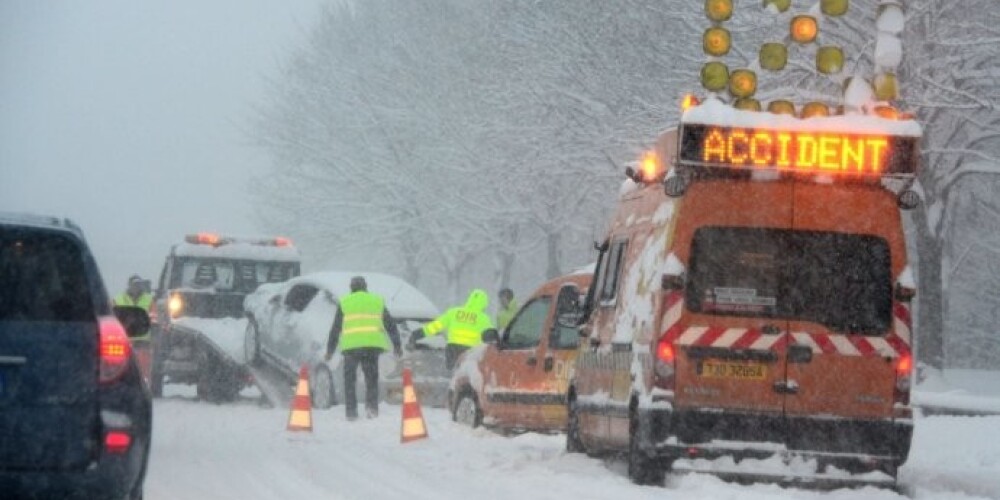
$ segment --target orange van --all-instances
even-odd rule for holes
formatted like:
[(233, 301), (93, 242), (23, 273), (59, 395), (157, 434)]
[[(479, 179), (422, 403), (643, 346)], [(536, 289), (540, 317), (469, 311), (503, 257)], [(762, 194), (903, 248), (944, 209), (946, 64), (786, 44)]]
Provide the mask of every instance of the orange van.
[(449, 390), (449, 406), (455, 421), (474, 427), (482, 425), (504, 431), (562, 432), (566, 424), (566, 390), (574, 366), (580, 337), (576, 325), (562, 326), (555, 323), (556, 296), (561, 293), (578, 297), (587, 290), (592, 275), (587, 270), (550, 280), (538, 288), (516, 314), (512, 321), (499, 337), (466, 353), (453, 375)]
[(664, 134), (657, 147), (660, 169), (630, 172), (634, 189), (623, 190), (596, 268), (592, 290), (580, 311), (567, 299), (559, 308), (559, 324), (570, 325), (581, 315), (584, 340), (567, 396), (567, 450), (593, 453), (612, 452), (627, 454), (629, 478), (638, 483), (657, 483), (681, 459), (718, 457), (807, 460), (816, 467), (809, 480), (847, 476), (844, 472), (881, 471), (863, 477), (892, 484), (909, 451), (912, 429), (909, 392), (912, 375), (910, 303), (916, 289), (908, 267), (900, 209), (913, 207), (916, 195), (908, 190), (915, 174), (920, 126), (868, 116), (828, 117), (807, 120), (736, 110), (712, 99), (684, 113), (680, 126)]

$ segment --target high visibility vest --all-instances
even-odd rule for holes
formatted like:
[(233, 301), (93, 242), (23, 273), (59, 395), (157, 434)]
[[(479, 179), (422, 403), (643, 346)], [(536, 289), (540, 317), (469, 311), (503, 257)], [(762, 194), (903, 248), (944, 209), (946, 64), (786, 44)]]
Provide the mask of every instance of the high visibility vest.
[(497, 314), (497, 325), (498, 329), (502, 330), (507, 327), (513, 318), (517, 311), (518, 306), (515, 300), (512, 299), (509, 304), (508, 307), (500, 309)]
[(462, 346), (473, 347), (482, 343), (482, 332), (492, 327), (492, 323), (486, 313), (463, 307), (450, 309), (442, 316), (427, 324), (424, 328), (425, 335), (434, 335), (439, 333), (447, 328), (447, 343)]
[(114, 302), (114, 306), (138, 307), (143, 309), (149, 313), (152, 303), (152, 297), (150, 294), (146, 293), (141, 294), (138, 299), (134, 300), (132, 298), (128, 293), (122, 293), (115, 297)]
[(383, 323), (384, 307), (383, 299), (377, 295), (358, 290), (341, 298), (340, 303), (342, 318), (342, 326), (339, 344), (341, 351), (363, 348), (377, 348), (388, 351), (389, 345)]

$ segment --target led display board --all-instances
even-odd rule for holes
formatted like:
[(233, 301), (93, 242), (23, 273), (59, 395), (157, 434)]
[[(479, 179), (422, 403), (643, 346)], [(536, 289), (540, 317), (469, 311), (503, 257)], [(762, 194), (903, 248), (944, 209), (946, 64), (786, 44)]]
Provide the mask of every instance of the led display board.
[(916, 173), (917, 157), (917, 138), (904, 136), (762, 129), (693, 124), (686, 124), (682, 126), (678, 161), (683, 166), (726, 168), (744, 170), (762, 169), (811, 174), (829, 174), (872, 177)]

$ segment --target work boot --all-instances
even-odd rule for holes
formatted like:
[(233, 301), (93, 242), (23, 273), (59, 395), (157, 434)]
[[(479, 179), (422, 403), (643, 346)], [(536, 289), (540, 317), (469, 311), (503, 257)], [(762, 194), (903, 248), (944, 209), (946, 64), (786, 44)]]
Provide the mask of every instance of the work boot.
[(372, 419), (377, 417), (378, 415), (378, 409), (376, 408), (367, 408), (366, 411), (366, 416), (368, 419)]

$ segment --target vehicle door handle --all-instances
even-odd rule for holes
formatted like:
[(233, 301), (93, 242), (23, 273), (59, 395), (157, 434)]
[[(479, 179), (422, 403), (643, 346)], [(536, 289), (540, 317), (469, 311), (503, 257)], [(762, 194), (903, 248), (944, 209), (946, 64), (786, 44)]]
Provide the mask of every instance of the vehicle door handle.
[(793, 344), (789, 346), (787, 357), (789, 363), (803, 364), (812, 362), (813, 352), (812, 347), (802, 344)]
[(536, 366), (537, 364), (537, 358), (534, 356), (530, 356), (532, 357), (527, 358), (526, 363), (529, 366)]
[(774, 391), (779, 394), (788, 395), (793, 395), (798, 394), (799, 390), (798, 384), (793, 381), (779, 381), (774, 383)]
[(0, 356), (0, 365), (20, 366), (26, 364), (28, 358), (21, 356)]
[(544, 371), (551, 371), (554, 367), (554, 358), (551, 356), (547, 356), (544, 360), (544, 366), (543, 364)]
[(777, 326), (772, 324), (765, 324), (761, 329), (761, 333), (768, 335), (776, 335), (781, 333), (781, 329)]

